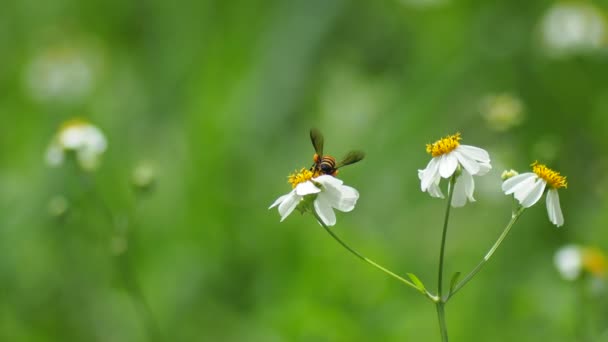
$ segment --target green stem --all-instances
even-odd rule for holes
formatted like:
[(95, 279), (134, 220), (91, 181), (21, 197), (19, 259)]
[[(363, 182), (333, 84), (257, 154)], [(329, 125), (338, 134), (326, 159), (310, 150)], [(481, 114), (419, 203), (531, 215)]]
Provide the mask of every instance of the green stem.
[(440, 301), (436, 302), (436, 306), (438, 317), (439, 322), (442, 341), (443, 342), (448, 342), (448, 336), (446, 323), (445, 318), (445, 303)]
[(446, 210), (444, 220), (442, 235), (440, 250), (439, 264), (438, 273), (438, 292), (437, 296), (441, 302), (442, 293), (443, 275), (444, 261), (445, 247), (447, 235), (448, 224), (453, 194), (453, 190), (455, 182), (456, 174), (451, 177), (449, 184), (448, 191), (448, 197)]
[(444, 309), (446, 301), (442, 297), (442, 291), (445, 247), (447, 236), (447, 232), (450, 212), (454, 189), (456, 174), (454, 174), (451, 178), (449, 183), (447, 205), (444, 219), (440, 249), (438, 273), (438, 291), (435, 302), (437, 311), (442, 341), (447, 342), (448, 340), (448, 333), (445, 318), (445, 309)]
[(127, 243), (128, 248), (117, 256), (117, 267), (123, 279), (124, 285), (129, 295), (138, 314), (142, 320), (150, 341), (158, 341), (162, 340), (162, 335), (156, 321), (151, 309), (139, 283), (136, 278), (134, 267), (132, 265), (132, 250), (136, 244), (135, 234), (134, 230), (135, 212), (139, 203), (139, 197), (135, 198), (133, 206), (129, 212), (126, 223), (120, 228), (113, 212), (103, 197), (98, 191), (95, 180), (91, 178), (91, 190), (93, 195), (116, 233), (123, 235)]
[(124, 237), (127, 243), (128, 248), (117, 256), (118, 267), (121, 271), (126, 288), (132, 298), (133, 304), (143, 322), (149, 341), (162, 341), (163, 337), (147, 299), (136, 276), (136, 270), (133, 266), (133, 252), (137, 245), (135, 226), (135, 212), (139, 202), (137, 198), (132, 209), (131, 209), (125, 225)]
[(448, 297), (448, 299), (454, 295), (472, 279), (483, 267), (490, 259), (494, 253), (506, 237), (513, 226), (519, 218), (525, 209), (524, 207), (520, 207), (515, 211), (513, 213), (511, 219), (497, 240), (484, 257), (479, 263), (468, 275), (455, 285)]
[[(364, 256), (352, 248), (348, 245), (335, 234), (321, 219), (316, 212), (312, 212), (318, 221), (329, 234), (341, 245), (347, 250), (361, 260), (371, 265), (408, 286), (420, 291), (416, 285), (393, 272), (378, 264), (372, 260)], [(432, 297), (427, 291), (426, 296), (430, 298)]]

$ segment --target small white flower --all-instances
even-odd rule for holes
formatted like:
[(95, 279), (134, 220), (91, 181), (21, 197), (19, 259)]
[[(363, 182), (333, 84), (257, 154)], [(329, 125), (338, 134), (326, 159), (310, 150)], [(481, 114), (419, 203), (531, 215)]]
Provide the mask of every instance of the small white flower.
[(573, 280), (577, 279), (580, 275), (582, 271), (583, 261), (581, 250), (578, 246), (572, 245), (568, 245), (559, 249), (556, 253), (554, 257), (554, 263), (557, 269), (563, 278), (567, 280)]
[(37, 101), (56, 100), (69, 103), (81, 100), (92, 92), (103, 65), (103, 54), (95, 39), (80, 41), (82, 42), (67, 41), (44, 48), (34, 55), (24, 70), (23, 79), (29, 94)]
[(601, 11), (590, 3), (580, 2), (556, 2), (547, 12), (542, 20), (541, 25), (543, 43), (548, 50), (549, 54), (557, 57), (562, 56), (591, 53), (599, 51), (606, 46), (606, 33), (607, 29), (606, 21)]
[(51, 166), (58, 166), (62, 164), (65, 158), (66, 152), (75, 152), (78, 163), (84, 170), (94, 170), (98, 165), (100, 157), (107, 148), (107, 140), (101, 131), (95, 126), (83, 120), (75, 119), (64, 123), (54, 138), (47, 150), (46, 155), (47, 164)]
[(600, 249), (586, 246), (566, 245), (558, 250), (554, 257), (554, 262), (557, 269), (564, 279), (569, 280), (575, 280), (579, 278), (584, 274), (590, 275), (595, 279), (604, 279), (607, 271), (608, 265), (605, 255)]
[(421, 182), (421, 191), (429, 193), (432, 197), (445, 198), (439, 186), (441, 178), (450, 178), (461, 166), (461, 172), (457, 177), (454, 187), (451, 205), (454, 207), (461, 207), (465, 205), (467, 201), (474, 202), (473, 194), (475, 185), (474, 184), (473, 176), (482, 176), (488, 173), (491, 168), (489, 153), (481, 148), (460, 144), (461, 138), (459, 132), (457, 134), (445, 137), (432, 144), (427, 144), (426, 149), (433, 157), (424, 170), (418, 170), (418, 175)]
[(506, 195), (513, 194), (522, 206), (527, 208), (538, 202), (548, 185), (550, 188), (547, 192), (546, 203), (549, 220), (558, 227), (564, 225), (564, 220), (559, 200), (558, 189), (567, 187), (566, 177), (542, 164), (536, 162), (532, 164), (533, 172), (522, 173), (506, 180), (502, 185), (502, 189)]
[(353, 210), (358, 199), (359, 195), (356, 189), (345, 185), (341, 180), (329, 175), (323, 175), (313, 178), (313, 172), (303, 169), (298, 173), (294, 174), (289, 177), (289, 181), (295, 187), (291, 192), (278, 198), (268, 209), (278, 206), (278, 210), (282, 221), (288, 216), (300, 205), (308, 198), (314, 198), (313, 206), (316, 213), (326, 226), (333, 226), (336, 222), (336, 217), (333, 208), (345, 212)]

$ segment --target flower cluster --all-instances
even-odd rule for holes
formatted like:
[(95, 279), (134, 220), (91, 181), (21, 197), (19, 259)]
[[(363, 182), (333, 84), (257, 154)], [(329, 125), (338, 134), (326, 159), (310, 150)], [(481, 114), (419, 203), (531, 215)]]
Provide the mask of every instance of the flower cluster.
[[(418, 171), (421, 190), (436, 198), (445, 198), (440, 186), (441, 179), (450, 179), (454, 177), (453, 189), (448, 190), (451, 194), (451, 207), (462, 207), (468, 202), (474, 202), (475, 183), (473, 176), (485, 176), (492, 168), (489, 153), (482, 148), (461, 144), (462, 137), (460, 133), (444, 137), (426, 146), (426, 150), (432, 157), (426, 168)], [(291, 192), (278, 198), (269, 208), (278, 207), (282, 222), (296, 207), (303, 212), (313, 210), (320, 219), (329, 227), (337, 222), (333, 208), (345, 212), (352, 211), (360, 194), (353, 188), (343, 185), (342, 181), (333, 176), (316, 173), (311, 170), (303, 169), (290, 175), (287, 179), (293, 188)], [(559, 228), (565, 223), (559, 200), (558, 189), (567, 187), (566, 177), (542, 164), (535, 162), (531, 165), (533, 171), (520, 174), (513, 170), (503, 172), (502, 176), (503, 180), (502, 189), (506, 195), (513, 195), (521, 207), (528, 208), (537, 203), (544, 193), (547, 193), (546, 202), (549, 220)]]
[[(314, 164), (310, 169), (302, 169), (291, 174), (287, 179), (292, 188), (290, 192), (278, 198), (268, 209), (277, 207), (282, 221), (296, 209), (302, 212), (312, 212), (318, 221), (335, 240), (356, 257), (404, 284), (418, 291), (432, 301), (437, 308), (442, 341), (449, 341), (445, 322), (444, 307), (448, 301), (474, 277), (489, 260), (505, 238), (524, 210), (537, 203), (546, 191), (547, 195), (546, 203), (550, 221), (558, 227), (565, 224), (559, 201), (558, 189), (567, 187), (566, 177), (542, 164), (535, 162), (531, 165), (533, 171), (520, 174), (514, 170), (504, 171), (501, 176), (503, 180), (502, 189), (506, 195), (511, 195), (518, 204), (512, 209), (510, 221), (494, 244), (475, 267), (460, 280), (458, 272), (453, 278), (448, 292), (443, 292), (444, 256), (450, 211), (450, 207), (462, 207), (468, 202), (474, 202), (475, 176), (483, 176), (489, 173), (492, 168), (490, 156), (486, 150), (474, 146), (461, 144), (462, 136), (458, 133), (442, 138), (426, 146), (426, 151), (431, 155), (431, 159), (424, 169), (418, 170), (421, 190), (436, 198), (445, 198), (441, 186), (441, 179), (449, 179), (447, 188), (448, 200), (441, 238), (438, 280), (438, 288), (436, 294), (430, 292), (427, 286), (413, 273), (407, 273), (407, 278), (403, 277), (359, 253), (336, 235), (329, 227), (336, 223), (335, 209), (345, 212), (353, 210), (360, 195), (354, 188), (344, 185), (342, 181), (335, 177), (337, 168), (362, 160), (363, 153), (350, 154), (340, 162), (336, 163), (334, 158), (323, 154), (324, 140), (318, 131), (311, 130), (311, 140), (315, 149)], [(565, 278), (574, 279), (584, 272), (603, 276), (606, 270), (606, 260), (601, 253), (590, 249), (571, 248), (556, 254), (556, 265)]]

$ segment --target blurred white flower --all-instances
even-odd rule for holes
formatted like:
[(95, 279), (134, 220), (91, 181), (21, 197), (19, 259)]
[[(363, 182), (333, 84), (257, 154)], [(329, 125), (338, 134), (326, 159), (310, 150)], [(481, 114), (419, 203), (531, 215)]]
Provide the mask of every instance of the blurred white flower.
[(78, 100), (89, 94), (93, 88), (101, 61), (101, 55), (93, 44), (77, 44), (68, 42), (52, 46), (38, 52), (25, 67), (24, 82), (29, 93), (35, 100), (58, 100), (68, 102)]
[(559, 201), (558, 188), (567, 188), (567, 184), (566, 177), (542, 164), (535, 162), (532, 165), (533, 172), (523, 173), (505, 180), (502, 185), (502, 189), (506, 195), (513, 194), (522, 206), (527, 208), (538, 202), (548, 185), (550, 188), (547, 193), (546, 204), (549, 218), (552, 223), (559, 227), (565, 223)]
[(432, 144), (427, 144), (426, 149), (429, 154), (433, 157), (424, 170), (418, 170), (418, 176), (421, 181), (421, 191), (429, 193), (432, 197), (445, 198), (439, 186), (441, 178), (450, 178), (458, 169), (461, 173), (456, 177), (451, 205), (454, 207), (461, 207), (465, 205), (467, 201), (474, 202), (473, 194), (475, 186), (473, 176), (482, 176), (488, 173), (491, 168), (489, 154), (484, 150), (480, 148), (472, 146), (460, 144), (460, 133), (445, 137)]
[(505, 131), (520, 124), (523, 120), (523, 112), (524, 106), (520, 99), (511, 94), (505, 93), (506, 94), (490, 95), (483, 98), (480, 107), (480, 111), (483, 117), (490, 128), (497, 131)]
[(62, 164), (65, 159), (65, 154), (71, 152), (75, 153), (77, 161), (82, 168), (89, 171), (97, 168), (100, 157), (105, 151), (107, 147), (107, 141), (101, 130), (88, 122), (80, 119), (74, 119), (64, 123), (56, 134), (48, 148), (46, 154), (46, 162), (51, 166), (58, 166)]
[(574, 280), (579, 277), (582, 271), (582, 255), (579, 247), (574, 245), (568, 245), (559, 249), (556, 253), (554, 257), (554, 263), (557, 269), (563, 278), (567, 280)]
[(293, 187), (291, 192), (278, 198), (269, 208), (270, 209), (277, 206), (282, 221), (293, 212), (295, 208), (301, 205), (300, 210), (305, 211), (309, 209), (310, 203), (309, 199), (313, 201), (314, 210), (326, 226), (333, 226), (336, 222), (336, 217), (333, 208), (345, 212), (353, 210), (358, 199), (359, 195), (356, 189), (342, 184), (341, 180), (329, 175), (323, 175), (316, 177), (310, 170), (302, 169), (300, 172), (290, 175), (289, 180)]
[(567, 245), (560, 248), (556, 253), (554, 257), (554, 262), (557, 269), (563, 278), (567, 280), (575, 280), (579, 278), (584, 274), (588, 274), (597, 279), (603, 279), (606, 273), (607, 265), (606, 257), (603, 252), (597, 248), (589, 247), (584, 247), (576, 245)]
[(556, 55), (563, 55), (592, 52), (605, 46), (606, 38), (606, 23), (602, 15), (599, 10), (590, 4), (581, 2), (564, 2), (556, 4), (548, 10), (543, 19), (541, 24), (543, 41), (550, 53)]

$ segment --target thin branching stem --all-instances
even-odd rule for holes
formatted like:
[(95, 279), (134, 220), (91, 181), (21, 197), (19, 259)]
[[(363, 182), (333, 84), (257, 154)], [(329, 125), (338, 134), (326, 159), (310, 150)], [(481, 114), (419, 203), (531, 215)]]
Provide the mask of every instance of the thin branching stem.
[[(352, 254), (361, 260), (369, 264), (397, 280), (408, 286), (420, 291), (420, 289), (413, 283), (402, 277), (382, 266), (358, 252), (347, 244), (330, 229), (321, 219), (316, 212), (313, 212), (315, 216), (318, 221), (329, 234), (341, 245)], [(432, 299), (432, 295), (427, 292), (425, 294), (427, 297)]]
[(121, 227), (112, 210), (98, 190), (94, 179), (91, 179), (92, 183), (92, 193), (101, 209), (116, 233), (122, 234), (125, 239), (129, 247), (124, 251), (117, 255), (117, 267), (123, 279), (124, 285), (131, 298), (136, 311), (143, 321), (147, 335), (150, 341), (162, 341), (162, 336), (159, 327), (140, 285), (136, 277), (136, 272), (132, 264), (132, 251), (130, 251), (136, 244), (134, 233), (135, 223), (135, 212), (139, 202), (139, 197), (136, 195), (133, 206), (129, 212), (125, 223)]
[(520, 207), (515, 209), (513, 213), (509, 222), (497, 240), (476, 267), (459, 282), (456, 284), (448, 296), (448, 299), (454, 295), (468, 283), (485, 265), (490, 259), (494, 253), (504, 240), (525, 209), (524, 207)]

